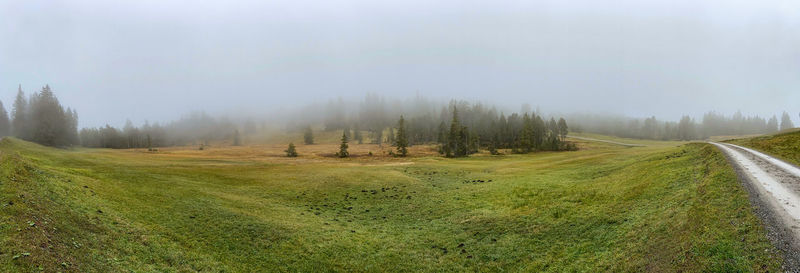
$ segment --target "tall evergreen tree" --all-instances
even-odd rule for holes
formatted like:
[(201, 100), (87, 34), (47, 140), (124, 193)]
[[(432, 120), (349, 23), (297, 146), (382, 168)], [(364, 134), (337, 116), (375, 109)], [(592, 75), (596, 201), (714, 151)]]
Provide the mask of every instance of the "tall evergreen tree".
[(339, 152), (335, 153), (338, 157), (343, 158), (349, 157), (348, 147), (348, 139), (347, 134), (343, 132), (342, 139), (341, 137), (341, 142)]
[(767, 124), (767, 129), (766, 127), (767, 132), (771, 133), (776, 132), (779, 130), (779, 125), (777, 119), (775, 115), (773, 115), (769, 120)]
[(458, 115), (458, 111), (455, 106), (453, 109), (453, 115), (450, 126), (450, 130), (447, 139), (447, 144), (445, 145), (444, 152), (445, 156), (450, 157), (459, 157), (464, 155), (459, 150), (460, 143), (464, 142), (463, 134), (462, 133), (463, 129), (459, 122)]
[(406, 156), (408, 152), (407, 150), (408, 142), (406, 134), (405, 122), (403, 116), (401, 115), (397, 125), (397, 131), (396, 142), (395, 142), (398, 155), (402, 157)]
[(27, 113), (28, 103), (22, 90), (20, 84), (18, 91), (15, 101), (13, 105), (12, 116), (12, 134), (16, 137), (22, 139), (28, 139), (27, 124)]
[(541, 149), (543, 148), (547, 133), (547, 127), (544, 121), (540, 115), (535, 115), (537, 116), (533, 119), (534, 139), (533, 144), (536, 149)]
[(314, 139), (313, 132), (310, 126), (309, 126), (305, 129), (304, 136), (304, 142), (307, 146), (308, 145), (314, 144)]
[(69, 145), (80, 145), (80, 140), (78, 134), (78, 115), (76, 110), (68, 107), (65, 113), (67, 122), (66, 126), (67, 126), (66, 132), (67, 136), (67, 141)]
[(0, 104), (0, 137), (6, 136), (10, 136), (11, 126), (8, 114), (1, 101)]
[[(468, 138), (467, 147), (467, 154), (471, 154), (478, 153), (480, 145), (480, 136), (477, 132), (473, 131), (467, 131), (467, 140)], [(466, 126), (464, 130), (467, 130)]]
[(460, 130), (457, 131), (458, 136), (458, 142), (456, 142), (456, 148), (454, 152), (454, 156), (459, 157), (466, 157), (469, 153), (469, 134), (466, 126), (461, 126)]
[(47, 84), (40, 92), (31, 97), (28, 110), (30, 115), (26, 118), (28, 123), (26, 127), (28, 131), (29, 139), (37, 143), (48, 146), (66, 147), (71, 144), (70, 137), (76, 132), (70, 132), (71, 128), (66, 112), (61, 105), (49, 86)]
[(780, 129), (783, 130), (794, 128), (794, 125), (789, 115), (785, 110), (782, 115)]
[(533, 122), (528, 113), (523, 113), (523, 128), (520, 136), (519, 137), (519, 145), (518, 150), (524, 153), (530, 152), (534, 149), (534, 145), (533, 141), (534, 139), (534, 135)]
[(558, 129), (560, 137), (562, 141), (565, 140), (568, 133), (568, 127), (565, 119), (564, 118), (560, 118), (558, 122)]

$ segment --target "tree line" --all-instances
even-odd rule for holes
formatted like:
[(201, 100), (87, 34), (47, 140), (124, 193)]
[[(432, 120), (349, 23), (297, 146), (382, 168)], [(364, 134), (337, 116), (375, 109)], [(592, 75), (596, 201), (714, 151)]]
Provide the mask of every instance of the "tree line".
[[(0, 101), (0, 137), (9, 135), (46, 145), (60, 147), (80, 144), (87, 147), (120, 148), (142, 148), (194, 144), (205, 145), (212, 141), (230, 141), (236, 144), (242, 144), (242, 138), (263, 131), (267, 124), (284, 124), (287, 132), (302, 132), (306, 144), (315, 142), (311, 127), (332, 131), (342, 131), (352, 143), (395, 144), (401, 129), (407, 146), (422, 144), (437, 144), (444, 156), (462, 156), (484, 148), (495, 154), (498, 149), (508, 149), (514, 154), (534, 151), (572, 149), (564, 139), (568, 132), (591, 132), (633, 138), (671, 140), (684, 140), (703, 139), (713, 135), (735, 135), (771, 133), (794, 127), (788, 113), (766, 119), (758, 116), (745, 116), (740, 112), (727, 116), (713, 112), (706, 113), (699, 121), (686, 115), (677, 121), (663, 121), (653, 117), (638, 119), (601, 115), (575, 114), (556, 119), (525, 107), (518, 113), (507, 114), (493, 106), (484, 103), (455, 100), (445, 103), (429, 100), (421, 96), (402, 100), (388, 100), (376, 94), (367, 94), (361, 102), (346, 101), (341, 99), (331, 100), (326, 106), (315, 105), (281, 113), (257, 121), (253, 119), (233, 120), (223, 117), (213, 117), (202, 112), (193, 113), (174, 121), (163, 124), (146, 122), (138, 127), (128, 120), (122, 128), (107, 126), (78, 129), (78, 116), (76, 110), (62, 107), (49, 85), (27, 97), (20, 87), (10, 115)], [(401, 115), (403, 126), (397, 126)], [(572, 125), (567, 128), (566, 119)]]
[(10, 116), (0, 101), (0, 136), (10, 136), (44, 145), (58, 147), (65, 147), (79, 144), (79, 137), (77, 132), (78, 122), (78, 116), (76, 110), (69, 108), (64, 108), (48, 85), (26, 97), (20, 84)]
[(699, 121), (684, 114), (678, 122), (658, 120), (654, 115), (648, 118), (640, 119), (606, 115), (574, 114), (568, 116), (573, 125), (572, 132), (589, 132), (628, 138), (663, 140), (693, 140), (706, 139), (711, 136), (729, 135), (769, 134), (795, 127), (788, 112), (783, 111), (780, 121), (774, 114), (769, 120), (756, 115), (750, 116), (745, 116), (739, 111), (728, 117), (716, 112), (707, 112)]
[(239, 124), (226, 118), (215, 118), (203, 112), (196, 112), (163, 125), (156, 123), (151, 124), (147, 122), (141, 126), (134, 126), (130, 120), (126, 121), (125, 126), (121, 129), (106, 125), (102, 127), (81, 129), (80, 134), (81, 145), (86, 147), (107, 148), (143, 148), (164, 147), (193, 144), (208, 145), (210, 141), (230, 140), (235, 145), (241, 144), (240, 127), (249, 134), (257, 130), (252, 122), (247, 122)]
[[(425, 118), (420, 126), (420, 118), (407, 121), (402, 114), (394, 125), (387, 128), (376, 128), (372, 133), (378, 137), (373, 143), (382, 144), (383, 131), (388, 131), (385, 140), (397, 150), (391, 154), (398, 156), (407, 156), (409, 146), (420, 144), (436, 144), (440, 154), (446, 157), (464, 157), (484, 149), (495, 155), (500, 154), (499, 149), (508, 149), (513, 153), (527, 153), (537, 151), (576, 150), (575, 145), (565, 140), (569, 130), (566, 119), (561, 118), (557, 121), (552, 117), (547, 121), (543, 116), (532, 113), (513, 113), (507, 117), (502, 113), (498, 114), (493, 110), (487, 110), (481, 105), (454, 101), (449, 104), (450, 116), (448, 120), (441, 120), (438, 126), (432, 126), (434, 120)], [(348, 144), (354, 136), (360, 135), (360, 130), (351, 130), (347, 123), (340, 123), (342, 134), (340, 148), (336, 155), (340, 157), (348, 157)], [(313, 131), (310, 126), (304, 129), (304, 144), (313, 144)], [(286, 151), (289, 157), (297, 156), (294, 144), (290, 143)]]

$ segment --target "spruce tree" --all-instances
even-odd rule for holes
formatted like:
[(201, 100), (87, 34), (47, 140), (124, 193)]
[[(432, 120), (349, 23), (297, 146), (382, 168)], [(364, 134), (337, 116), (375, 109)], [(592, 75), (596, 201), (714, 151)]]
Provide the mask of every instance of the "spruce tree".
[(449, 134), (447, 138), (447, 144), (444, 150), (445, 156), (450, 157), (456, 157), (463, 156), (461, 153), (459, 148), (464, 141), (463, 134), (463, 129), (459, 122), (457, 108), (454, 107), (452, 121), (451, 121)]
[(794, 128), (794, 125), (788, 113), (784, 111), (782, 115), (781, 123), (780, 126), (780, 130), (784, 130)]
[(568, 127), (566, 122), (564, 118), (560, 118), (558, 122), (558, 130), (562, 141), (565, 140), (568, 133)]
[(519, 141), (519, 145), (518, 149), (523, 153), (527, 153), (531, 152), (534, 148), (533, 142), (534, 138), (533, 122), (527, 112), (523, 116), (523, 127)]
[(297, 157), (298, 155), (295, 145), (292, 143), (290, 143), (288, 147), (285, 151), (287, 155), (287, 157)]
[(469, 150), (468, 145), (469, 137), (468, 128), (465, 126), (461, 126), (460, 130), (458, 131), (459, 139), (458, 137), (459, 140), (456, 144), (456, 149), (454, 155), (457, 157), (464, 157), (468, 155), (469, 154)]
[(28, 132), (26, 135), (29, 139), (37, 143), (48, 146), (63, 147), (69, 146), (71, 141), (70, 122), (63, 107), (61, 105), (49, 86), (47, 84), (42, 90), (31, 97), (26, 115), (26, 129)]
[(10, 134), (11, 127), (9, 118), (7, 113), (1, 101), (0, 104), (0, 137), (11, 135)]
[(348, 141), (347, 134), (343, 132), (342, 138), (341, 140), (340, 149), (338, 153), (336, 153), (337, 156), (341, 158), (344, 158), (349, 157), (348, 148)]
[(408, 143), (406, 132), (405, 124), (403, 116), (401, 115), (397, 125), (397, 135), (395, 144), (397, 150), (398, 156), (405, 157), (408, 153), (407, 149)]
[(491, 139), (487, 148), (491, 155), (499, 155), (499, 153), (497, 149), (498, 135), (497, 133), (494, 133)]
[(307, 127), (304, 133), (304, 142), (307, 146), (308, 145), (314, 144), (314, 141), (313, 132), (310, 126), (308, 127)]
[(476, 132), (472, 131), (473, 132), (468, 132), (468, 150), (467, 154), (473, 154), (478, 152), (479, 151), (480, 141), (480, 137)]
[(27, 113), (28, 103), (22, 90), (20, 84), (18, 91), (15, 101), (13, 105), (12, 116), (12, 134), (16, 137), (22, 139), (28, 140), (27, 123)]

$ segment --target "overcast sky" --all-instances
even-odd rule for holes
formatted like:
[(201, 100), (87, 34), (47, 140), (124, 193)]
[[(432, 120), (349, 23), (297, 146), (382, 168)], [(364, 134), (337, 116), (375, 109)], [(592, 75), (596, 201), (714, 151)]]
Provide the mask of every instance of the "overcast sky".
[(280, 105), (288, 106), (322, 101), (339, 96), (359, 98), (369, 91), (404, 98), (418, 93), (435, 98), (478, 99), (515, 107), (526, 101), (547, 111), (607, 111), (640, 117), (654, 115), (662, 119), (677, 119), (682, 112), (698, 116), (709, 109), (729, 114), (737, 110), (764, 116), (789, 110), (797, 124), (800, 107), (800, 0), (769, 0), (565, 1), (432, 1), (428, 0), (380, 1), (179, 1), (157, 0), (113, 1), (58, 1), (4, 0), (0, 2), (0, 99), (9, 110), (19, 83), (28, 94), (49, 83), (64, 104), (78, 109), (82, 126), (121, 125), (127, 117), (136, 122), (172, 119), (192, 110), (205, 110), (216, 115), (235, 112), (264, 113)]

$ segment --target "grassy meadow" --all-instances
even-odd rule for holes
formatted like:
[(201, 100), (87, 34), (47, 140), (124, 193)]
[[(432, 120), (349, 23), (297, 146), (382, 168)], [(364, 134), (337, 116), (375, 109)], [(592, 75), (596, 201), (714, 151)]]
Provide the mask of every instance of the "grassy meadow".
[(483, 154), (461, 159), (438, 158), (432, 146), (412, 146), (410, 159), (386, 156), (387, 147), (351, 144), (352, 159), (332, 158), (339, 144), (298, 145), (299, 158), (282, 157), (285, 144), (232, 147), (225, 146), (164, 148), (155, 153), (144, 150), (53, 149), (6, 137), (0, 144), (0, 272), (468, 272), (569, 272), (780, 271), (780, 253), (772, 247), (734, 173), (721, 154), (707, 143), (648, 142), (646, 147), (631, 148), (610, 144), (579, 141), (580, 151), (494, 156)]
[(800, 131), (796, 130), (792, 130), (777, 134), (729, 140), (728, 142), (740, 145), (747, 146), (760, 151), (765, 152), (796, 165), (800, 165)]

